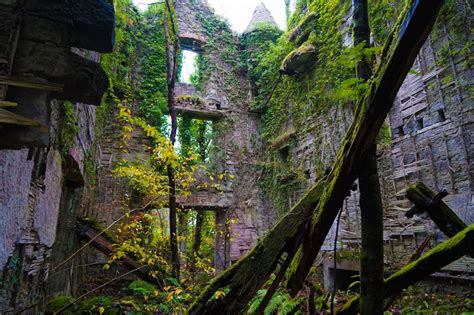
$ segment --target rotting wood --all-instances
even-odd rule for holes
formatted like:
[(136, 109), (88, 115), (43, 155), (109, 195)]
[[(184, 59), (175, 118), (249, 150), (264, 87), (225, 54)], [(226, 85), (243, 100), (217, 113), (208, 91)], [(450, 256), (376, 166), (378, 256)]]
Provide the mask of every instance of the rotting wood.
[(412, 185), (407, 189), (406, 196), (419, 210), (428, 213), (431, 219), (444, 234), (449, 237), (452, 237), (467, 227), (467, 226), (457, 215), (452, 209), (441, 200), (435, 197), (440, 195), (434, 192), (421, 182)]
[[(83, 240), (87, 242), (91, 241), (91, 245), (103, 253), (107, 256), (114, 254), (116, 250), (111, 241), (110, 238), (103, 234), (99, 235), (101, 231), (96, 230), (96, 229), (89, 221), (81, 219), (77, 219), (77, 228), (80, 236)], [(122, 260), (123, 264), (131, 270), (136, 269), (140, 278), (148, 282), (156, 284), (160, 284), (157, 279), (150, 276), (148, 272), (149, 268), (139, 263), (133, 258), (129, 256), (125, 256)]]
[(14, 107), (18, 105), (18, 104), (14, 102), (4, 101), (0, 101), (0, 107)]
[(0, 123), (12, 124), (29, 126), (33, 126), (38, 127), (42, 125), (38, 122), (34, 120), (14, 113), (4, 109), (0, 108)]
[(397, 23), (396, 30), (390, 35), (384, 48), (380, 65), (374, 75), (368, 91), (358, 105), (353, 123), (347, 133), (341, 149), (329, 175), (323, 196), (312, 218), (309, 230), (309, 235), (305, 236), (305, 240), (300, 251), (304, 255), (298, 255), (292, 264), (291, 273), (288, 279), (288, 287), (292, 295), (296, 295), (301, 288), (307, 275), (344, 200), (347, 195), (350, 186), (356, 178), (356, 173), (364, 163), (363, 159), (374, 142), (379, 130), (392, 106), (400, 87), (413, 64), (420, 50), (432, 28), (443, 2), (442, 0), (413, 0), (409, 8), (403, 15), (407, 18)]
[[(430, 241), (431, 241), (433, 237), (432, 235), (428, 235), (422, 243), (417, 249), (410, 259), (409, 263), (410, 263), (420, 258), (423, 253), (428, 246), (430, 245)], [(401, 294), (400, 293), (392, 296), (390, 300), (385, 304), (384, 311), (388, 310), (395, 301), (399, 298)]]
[[(290, 253), (302, 243), (304, 237), (306, 242), (305, 249), (314, 251), (315, 258), (330, 228), (345, 197), (356, 177), (356, 172), (362, 162), (361, 158), (369, 149), (393, 104), (393, 100), (413, 63), (421, 47), (432, 28), (442, 4), (443, 0), (413, 0), (409, 11), (405, 11), (392, 34), (388, 39), (381, 57), (381, 62), (376, 72), (375, 79), (371, 82), (364, 98), (359, 102), (354, 121), (347, 133), (340, 152), (329, 176), (311, 187), (297, 204), (259, 241), (255, 247), (228, 269), (222, 273), (207, 286), (189, 309), (189, 314), (237, 314), (244, 310), (250, 300), (273, 272), (283, 252)], [(302, 284), (313, 261), (298, 268), (296, 289)], [(211, 300), (212, 295), (221, 288), (226, 288), (228, 292), (223, 298)], [(305, 235), (307, 230), (311, 235)], [(316, 208), (314, 215), (310, 218)]]
[[(386, 298), (398, 293), (413, 284), (427, 277), (431, 274), (446, 266), (472, 251), (474, 247), (474, 224), (467, 227), (452, 238), (441, 243), (426, 253), (420, 258), (408, 264), (400, 270), (384, 280), (384, 297)], [(338, 314), (356, 314), (358, 309), (359, 301), (359, 296), (356, 296), (344, 305), (341, 309), (336, 312)]]
[(55, 83), (41, 82), (29, 80), (24, 78), (20, 78), (5, 76), (0, 76), (0, 85), (6, 85), (19, 87), (36, 89), (55, 92), (63, 92), (64, 85)]

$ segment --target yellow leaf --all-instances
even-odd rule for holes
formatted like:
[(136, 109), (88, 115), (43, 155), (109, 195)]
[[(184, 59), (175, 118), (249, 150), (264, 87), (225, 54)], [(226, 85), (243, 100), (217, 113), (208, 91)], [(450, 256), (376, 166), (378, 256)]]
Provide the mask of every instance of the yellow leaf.
[(168, 293), (167, 297), (166, 302), (170, 302), (173, 298), (173, 292), (169, 292), (171, 293)]
[(221, 291), (216, 291), (215, 294), (216, 299), (219, 299), (224, 297), (225, 296), (225, 292)]
[(103, 314), (105, 312), (105, 308), (101, 306), (100, 308), (99, 306), (99, 314)]

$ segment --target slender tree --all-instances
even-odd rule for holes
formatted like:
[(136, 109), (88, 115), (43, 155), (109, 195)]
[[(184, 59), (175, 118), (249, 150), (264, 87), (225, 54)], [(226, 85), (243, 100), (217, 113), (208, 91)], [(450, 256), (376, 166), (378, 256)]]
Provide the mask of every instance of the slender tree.
[[(171, 5), (170, 0), (166, 0), (167, 11), (165, 9), (164, 19), (163, 23), (165, 36), (166, 50), (167, 81), (168, 93), (168, 107), (171, 120), (170, 140), (173, 146), (176, 142), (177, 126), (177, 116), (175, 106), (175, 98), (174, 94), (178, 65), (179, 41), (173, 16), (173, 11)], [(169, 164), (167, 167), (167, 171), (169, 187), (169, 201), (170, 241), (172, 266), (172, 275), (178, 280), (180, 276), (180, 262), (178, 250), (177, 235), (177, 215), (176, 192), (176, 187), (175, 176), (173, 167)], [(170, 24), (172, 29), (172, 34), (170, 34)]]
[[(361, 255), (361, 292), (360, 309), (362, 314), (383, 314), (383, 283), (384, 279), (383, 274), (383, 209), (380, 188), (377, 165), (376, 142), (374, 141), (368, 151), (366, 161), (363, 165), (359, 174), (361, 219), (362, 246)], [(367, 0), (353, 0), (353, 38), (355, 46), (362, 45), (364, 49), (370, 47), (370, 30), (368, 18), (368, 7)], [(365, 81), (369, 80), (372, 75), (372, 69), (366, 57), (362, 57), (357, 67), (357, 74), (359, 79)]]

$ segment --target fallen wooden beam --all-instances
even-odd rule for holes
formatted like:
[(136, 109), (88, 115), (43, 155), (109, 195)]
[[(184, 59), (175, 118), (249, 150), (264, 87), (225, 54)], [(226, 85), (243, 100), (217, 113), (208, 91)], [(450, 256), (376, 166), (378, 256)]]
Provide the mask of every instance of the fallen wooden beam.
[(4, 101), (0, 101), (0, 107), (14, 107), (18, 105), (18, 104), (14, 102)]
[(440, 200), (434, 200), (437, 194), (428, 188), (427, 186), (420, 182), (418, 182), (407, 189), (406, 197), (420, 210), (419, 212), (426, 212), (441, 231), (448, 237), (452, 237), (467, 227), (467, 226), (450, 207)]
[(4, 109), (0, 108), (0, 123), (13, 124), (31, 126), (41, 126), (41, 124), (36, 121), (31, 119), (14, 113)]
[[(426, 253), (420, 258), (410, 263), (394, 274), (384, 280), (384, 297), (386, 298), (400, 292), (411, 285), (427, 277), (431, 274), (446, 266), (472, 251), (474, 247), (474, 223), (458, 233), (452, 238), (441, 243)], [(344, 305), (341, 309), (337, 311), (337, 314), (357, 314), (359, 303), (359, 297), (356, 296)]]
[[(87, 242), (91, 241), (91, 245), (107, 256), (109, 256), (115, 253), (116, 249), (113, 245), (113, 238), (107, 234), (101, 233), (103, 234), (99, 235), (100, 232), (97, 227), (90, 220), (86, 219), (77, 219), (77, 229), (82, 240)], [(137, 269), (137, 274), (144, 280), (148, 282), (156, 284), (159, 282), (154, 278), (149, 275), (149, 268), (143, 268), (143, 266), (133, 258), (129, 256), (125, 256), (121, 260), (125, 266), (131, 270)]]
[(405, 18), (396, 24), (395, 30), (389, 37), (382, 53), (382, 60), (379, 67), (374, 74), (368, 91), (358, 105), (354, 121), (347, 133), (327, 181), (321, 199), (308, 228), (308, 232), (298, 253), (290, 268), (287, 286), (291, 294), (295, 296), (302, 287), (308, 273), (348, 193), (350, 186), (355, 180), (367, 154), (392, 106), (400, 87), (405, 79), (434, 24), (443, 3), (443, 0), (412, 0), (410, 5), (404, 13)]
[[(381, 57), (381, 62), (363, 99), (359, 102), (353, 124), (347, 133), (340, 151), (328, 177), (314, 185), (307, 191), (299, 202), (258, 242), (256, 246), (243, 257), (209, 284), (189, 309), (189, 314), (237, 314), (245, 310), (249, 301), (267, 280), (278, 264), (281, 256), (285, 253), (290, 253), (305, 240), (304, 251), (300, 251), (300, 257), (306, 258), (301, 265), (297, 259), (293, 274), (296, 282), (290, 287), (295, 290), (300, 288), (338, 212), (356, 177), (364, 156), (372, 144), (392, 106), (396, 95), (426, 38), (430, 32), (443, 2), (442, 0), (413, 0), (409, 9), (403, 14), (394, 31), (388, 39)], [(227, 294), (221, 299), (211, 299), (220, 288), (226, 288)]]
[(4, 76), (0, 76), (0, 85), (4, 85), (15, 86), (19, 87), (36, 89), (55, 92), (63, 92), (63, 85), (54, 83), (41, 82), (29, 80), (24, 78), (20, 78)]

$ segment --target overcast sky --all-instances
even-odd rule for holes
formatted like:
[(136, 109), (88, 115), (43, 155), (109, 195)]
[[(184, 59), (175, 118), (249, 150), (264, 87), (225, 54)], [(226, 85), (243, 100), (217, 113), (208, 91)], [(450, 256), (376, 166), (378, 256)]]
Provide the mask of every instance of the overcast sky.
[[(234, 30), (241, 33), (245, 30), (257, 5), (263, 2), (271, 13), (282, 30), (285, 25), (285, 9), (284, 0), (207, 0), (210, 5), (217, 11), (215, 12), (228, 20)], [(133, 0), (134, 3), (142, 9), (146, 8), (147, 4), (150, 3), (157, 2), (157, 0)]]

